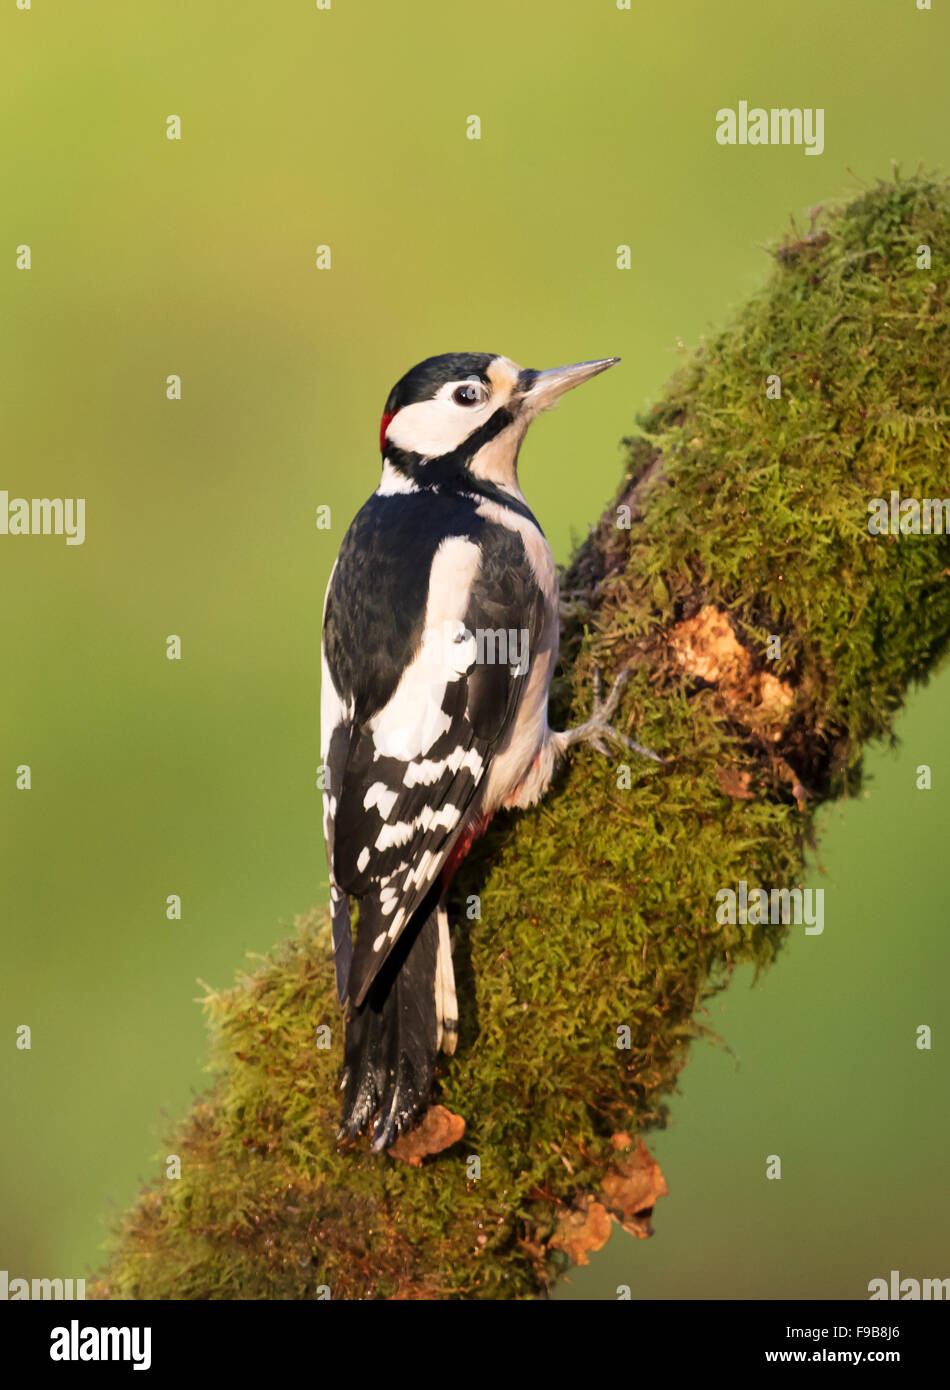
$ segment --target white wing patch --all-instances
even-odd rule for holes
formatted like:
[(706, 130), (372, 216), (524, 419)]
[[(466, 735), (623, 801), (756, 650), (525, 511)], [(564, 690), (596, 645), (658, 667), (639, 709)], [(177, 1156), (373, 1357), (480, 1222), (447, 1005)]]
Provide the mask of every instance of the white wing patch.
[(444, 636), (463, 629), (471, 587), (480, 563), (480, 549), (474, 542), (462, 537), (449, 537), (440, 544), (431, 565), (423, 638), (389, 702), (369, 722), (374, 744), (374, 758), (391, 757), (408, 763), (424, 758), (433, 744), (451, 728), (451, 719), (442, 709), (447, 684), (458, 680), (475, 663), (475, 640), (457, 643)]
[(413, 838), (417, 831), (443, 828), (447, 830), (453, 830), (461, 818), (460, 808), (447, 803), (438, 808), (426, 807), (414, 820), (384, 825), (375, 842), (376, 848), (382, 850), (398, 845), (406, 843)]
[(426, 882), (431, 873), (433, 864), (437, 862), (437, 856), (430, 850), (425, 850), (421, 856), (413, 872), (409, 875), (408, 882), (419, 884)]
[(374, 806), (378, 807), (382, 818), (386, 820), (391, 813), (397, 799), (397, 792), (388, 789), (382, 781), (375, 783), (367, 790), (363, 802), (364, 809), (370, 809)]
[(419, 785), (430, 785), (438, 781), (447, 770), (456, 773), (462, 768), (466, 768), (476, 779), (482, 769), (484, 760), (476, 748), (465, 749), (458, 747), (443, 760), (431, 760), (425, 759), (411, 763), (407, 766), (404, 778), (404, 786), (410, 788)]

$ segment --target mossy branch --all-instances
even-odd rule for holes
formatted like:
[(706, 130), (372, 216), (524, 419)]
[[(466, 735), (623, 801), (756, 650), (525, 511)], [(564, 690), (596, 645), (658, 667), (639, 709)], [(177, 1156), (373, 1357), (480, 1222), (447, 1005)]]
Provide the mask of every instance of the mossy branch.
[[(716, 892), (741, 880), (768, 888), (798, 884), (818, 805), (859, 786), (862, 745), (887, 733), (910, 684), (931, 670), (950, 636), (950, 542), (945, 535), (869, 535), (870, 499), (940, 497), (947, 488), (950, 185), (918, 177), (881, 185), (778, 252), (771, 281), (730, 328), (700, 350), (626, 445), (628, 466), (618, 494), (563, 576), (567, 618), (554, 714), (581, 719), (590, 705), (593, 662), (609, 677), (630, 665), (622, 727), (675, 761), (667, 768), (631, 758), (629, 773), (593, 752), (575, 755), (540, 808), (498, 822), (457, 880), (458, 905), (479, 894), (480, 921), (456, 911), (461, 1036), (456, 1057), (441, 1065), (438, 1101), (466, 1122), (464, 1138), (418, 1165), (336, 1144), (342, 1031), (324, 914), (302, 917), (298, 933), (227, 994), (209, 994), (216, 1082), (168, 1146), (182, 1158), (181, 1179), (158, 1181), (123, 1224), (97, 1296), (171, 1298), (316, 1298), (533, 1297), (546, 1291), (567, 1257), (604, 1243), (612, 1217), (642, 1231), (662, 1181), (628, 1139), (661, 1122), (707, 1000), (739, 962), (771, 963), (788, 929), (717, 922)], [(766, 395), (766, 377), (781, 377), (781, 398)], [(319, 1026), (329, 1026), (333, 1046), (318, 1046)], [(782, 638), (777, 660), (767, 654), (771, 635)], [(617, 1047), (621, 1026), (630, 1028), (630, 1048)]]

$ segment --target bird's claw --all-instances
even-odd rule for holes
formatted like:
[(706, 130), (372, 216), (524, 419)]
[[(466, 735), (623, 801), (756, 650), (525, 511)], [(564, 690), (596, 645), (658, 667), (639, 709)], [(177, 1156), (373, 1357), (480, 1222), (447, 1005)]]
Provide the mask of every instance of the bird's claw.
[(567, 733), (567, 746), (580, 742), (586, 742), (604, 756), (609, 756), (609, 751), (604, 742), (605, 736), (612, 739), (629, 751), (663, 764), (669, 761), (654, 751), (636, 742), (610, 724), (610, 720), (618, 708), (623, 691), (629, 681), (631, 673), (629, 669), (622, 670), (614, 681), (606, 700), (602, 699), (602, 686), (600, 668), (595, 663), (593, 675), (593, 696), (591, 717), (586, 721)]

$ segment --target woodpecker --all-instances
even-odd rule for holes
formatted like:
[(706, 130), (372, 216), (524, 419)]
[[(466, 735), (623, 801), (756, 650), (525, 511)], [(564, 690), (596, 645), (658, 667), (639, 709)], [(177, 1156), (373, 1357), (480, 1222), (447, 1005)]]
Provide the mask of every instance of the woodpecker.
[[(546, 792), (561, 754), (581, 739), (602, 746), (605, 734), (655, 758), (609, 725), (625, 679), (619, 677), (605, 702), (596, 687), (593, 717), (575, 729), (554, 733), (547, 723), (549, 688), (558, 653), (559, 586), (551, 549), (518, 484), (517, 455), (530, 421), (565, 392), (616, 364), (613, 357), (538, 372), (491, 353), (448, 353), (418, 363), (396, 383), (386, 402), (380, 426), (382, 469), (380, 484), (349, 526), (329, 579), (323, 613), (321, 723), (325, 833), (330, 879), (334, 957), (339, 1001), (348, 1008), (341, 1088), (344, 1092), (340, 1138), (354, 1138), (372, 1122), (374, 1150), (386, 1148), (426, 1107), (438, 1051), (454, 1052), (458, 1023), (446, 896), (454, 869), (497, 810), (530, 807)], [(359, 908), (354, 943), (350, 915), (351, 899)]]

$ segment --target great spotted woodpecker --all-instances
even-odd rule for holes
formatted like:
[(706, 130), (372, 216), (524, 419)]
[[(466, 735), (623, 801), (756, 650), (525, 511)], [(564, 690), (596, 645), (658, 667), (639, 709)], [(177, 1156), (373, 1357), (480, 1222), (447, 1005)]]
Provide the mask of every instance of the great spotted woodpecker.
[[(454, 353), (429, 358), (404, 375), (389, 395), (381, 421), (382, 478), (346, 533), (328, 583), (323, 616), (321, 723), (325, 831), (330, 877), (335, 967), (340, 1001), (349, 1003), (341, 1087), (344, 1092), (340, 1137), (354, 1137), (373, 1120), (373, 1148), (381, 1151), (425, 1109), (438, 1051), (454, 1052), (458, 1024), (445, 892), (457, 864), (500, 807), (529, 807), (548, 789), (558, 758), (575, 742), (612, 736), (645, 753), (608, 724), (620, 696), (622, 677), (584, 725), (559, 734), (547, 727), (548, 695), (560, 637), (558, 581), (550, 548), (518, 485), (517, 455), (530, 421), (567, 391), (617, 363), (614, 357), (545, 371), (524, 370), (503, 355)], [(350, 898), (359, 905), (355, 946), (350, 926)]]

